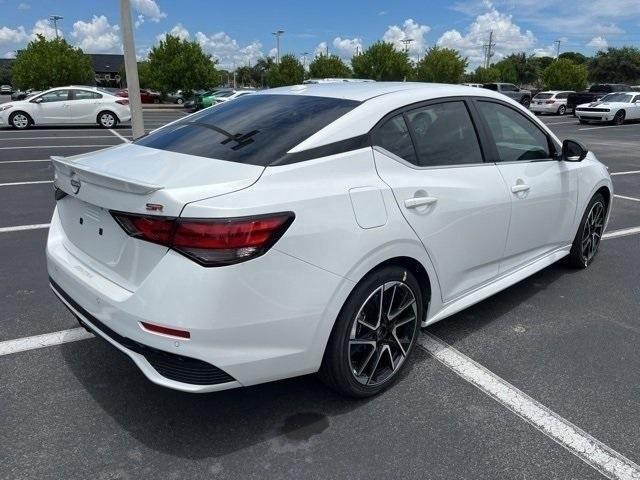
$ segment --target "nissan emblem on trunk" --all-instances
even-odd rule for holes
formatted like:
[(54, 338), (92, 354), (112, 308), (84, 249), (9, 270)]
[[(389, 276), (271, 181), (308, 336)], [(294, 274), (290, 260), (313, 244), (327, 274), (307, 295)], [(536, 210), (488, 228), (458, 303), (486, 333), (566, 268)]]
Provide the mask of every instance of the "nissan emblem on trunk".
[(71, 177), (70, 183), (73, 189), (73, 194), (78, 194), (79, 191), (81, 186), (81, 183), (77, 175), (77, 174), (74, 173)]

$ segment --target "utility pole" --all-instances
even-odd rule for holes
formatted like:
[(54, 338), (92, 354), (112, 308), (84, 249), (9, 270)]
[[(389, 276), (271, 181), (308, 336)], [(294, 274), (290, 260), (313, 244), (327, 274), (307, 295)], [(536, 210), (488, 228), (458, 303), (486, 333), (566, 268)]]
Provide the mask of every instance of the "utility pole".
[(280, 64), (280, 36), (284, 33), (286, 33), (282, 30), (277, 30), (276, 32), (272, 32), (272, 33), (276, 38), (276, 64)]
[(132, 25), (131, 16), (130, 0), (120, 0), (120, 21), (122, 33), (122, 37), (128, 94), (131, 116), (132, 133), (134, 140), (145, 134), (141, 103), (139, 80)]
[(560, 58), (559, 57), (560, 51), (560, 47), (561, 41), (562, 40), (558, 39), (554, 41), (554, 44), (556, 44), (556, 59)]
[(58, 20), (62, 20), (63, 18), (62, 16), (58, 15), (51, 15), (49, 18), (49, 20), (53, 22), (55, 31), (56, 39), (59, 39), (57, 23)]
[(489, 39), (488, 43), (484, 45), (485, 51), (485, 68), (488, 68), (490, 64), (491, 58), (493, 55), (493, 49), (496, 45), (493, 41), (493, 31), (491, 30), (489, 34)]
[(405, 38), (399, 41), (404, 44), (404, 52), (408, 54), (409, 49), (409, 45), (415, 40), (411, 38)]
[(328, 58), (329, 54), (329, 46), (327, 42), (326, 47), (326, 55)]
[(306, 51), (302, 53), (303, 65), (303, 67), (306, 71), (306, 65), (307, 57), (309, 54), (309, 52), (306, 52)]

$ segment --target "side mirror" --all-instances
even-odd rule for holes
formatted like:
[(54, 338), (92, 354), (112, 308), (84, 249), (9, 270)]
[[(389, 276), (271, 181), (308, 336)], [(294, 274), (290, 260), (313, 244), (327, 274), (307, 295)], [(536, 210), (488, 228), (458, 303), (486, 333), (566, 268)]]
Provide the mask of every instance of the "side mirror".
[(569, 139), (564, 139), (562, 146), (562, 160), (566, 161), (575, 162), (580, 162), (587, 156), (588, 150), (583, 144), (575, 140)]
[(31, 101), (33, 103), (42, 103), (43, 100), (42, 97), (39, 97)]

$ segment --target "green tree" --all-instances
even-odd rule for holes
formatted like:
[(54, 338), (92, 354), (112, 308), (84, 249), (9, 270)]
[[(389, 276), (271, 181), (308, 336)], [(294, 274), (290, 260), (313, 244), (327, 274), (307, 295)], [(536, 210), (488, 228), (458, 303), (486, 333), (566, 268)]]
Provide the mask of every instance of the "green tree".
[(542, 73), (542, 77), (545, 87), (552, 90), (583, 90), (587, 84), (587, 70), (586, 66), (576, 63), (566, 58), (560, 58), (548, 66)]
[(500, 80), (500, 71), (496, 68), (492, 66), (487, 68), (478, 66), (471, 76), (472, 82), (477, 83), (485, 83), (496, 82)]
[(312, 62), (309, 65), (309, 74), (311, 78), (329, 78), (334, 77), (343, 78), (351, 76), (351, 69), (343, 62), (341, 58), (336, 55), (330, 55), (320, 54), (314, 58)]
[(7, 66), (4, 65), (0, 66), (0, 84), (7, 84), (11, 85), (12, 83), (11, 69)]
[(568, 59), (572, 61), (577, 64), (584, 64), (587, 62), (589, 58), (582, 54), (578, 52), (564, 52), (559, 55), (560, 60), (561, 59)]
[(411, 75), (412, 69), (409, 58), (406, 52), (396, 50), (392, 44), (387, 42), (376, 42), (361, 54), (353, 57), (351, 61), (353, 72), (355, 77), (373, 79), (379, 81), (400, 81), (405, 79)]
[(219, 85), (220, 78), (211, 56), (204, 53), (200, 45), (195, 41), (190, 41), (168, 34), (160, 43), (152, 48), (148, 58), (148, 65), (149, 81), (152, 86), (164, 93), (172, 92), (180, 89), (184, 91), (191, 91), (201, 88), (207, 88)]
[(468, 64), (467, 59), (462, 57), (456, 50), (434, 46), (427, 50), (426, 54), (418, 61), (415, 67), (414, 74), (416, 80), (428, 82), (451, 83), (459, 83)]
[(30, 42), (25, 49), (18, 51), (16, 58), (11, 69), (13, 82), (13, 86), (23, 89), (30, 88), (41, 90), (53, 87), (74, 84), (88, 84), (93, 83), (94, 73), (89, 57), (84, 54), (81, 49), (72, 47), (63, 39), (46, 40), (43, 35), (38, 35), (35, 39)]
[(640, 78), (640, 49), (633, 47), (622, 47), (620, 48), (610, 47), (605, 51), (599, 51), (588, 63), (589, 78), (596, 82), (602, 82), (625, 83), (635, 84)]
[(535, 82), (539, 76), (540, 72), (538, 62), (535, 57), (529, 57), (523, 52), (509, 55), (492, 66), (500, 70), (500, 80), (506, 82), (518, 84), (531, 84)]
[(287, 54), (282, 56), (279, 64), (274, 64), (266, 73), (266, 82), (269, 87), (276, 87), (299, 84), (303, 82), (304, 78), (304, 70), (303, 66), (295, 56), (291, 54)]

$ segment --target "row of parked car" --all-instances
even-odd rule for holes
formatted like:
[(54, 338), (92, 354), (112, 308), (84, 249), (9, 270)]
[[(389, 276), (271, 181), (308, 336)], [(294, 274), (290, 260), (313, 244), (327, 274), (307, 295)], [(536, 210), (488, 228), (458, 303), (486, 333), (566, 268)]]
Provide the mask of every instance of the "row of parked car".
[(619, 125), (628, 120), (640, 119), (640, 86), (632, 86), (624, 84), (594, 84), (587, 90), (580, 92), (565, 90), (552, 90), (536, 92), (520, 88), (515, 85), (508, 83), (468, 84), (466, 85), (493, 90), (501, 93), (517, 101), (537, 114), (554, 114), (563, 115), (570, 112), (579, 119), (580, 123), (597, 122), (611, 122)]

